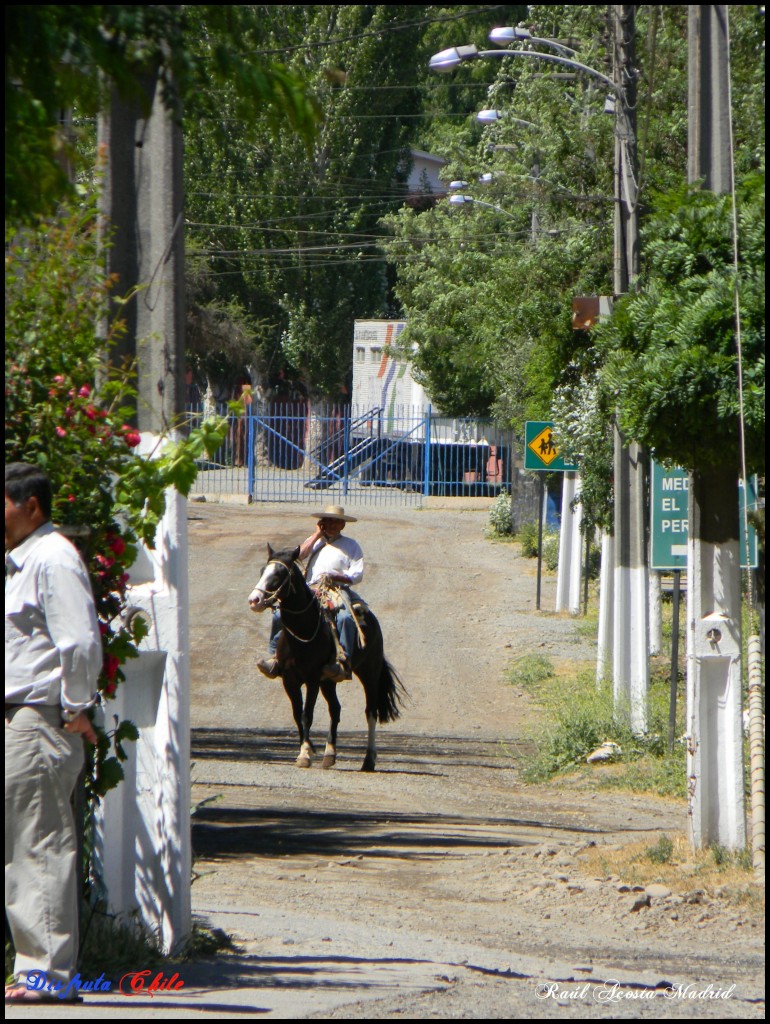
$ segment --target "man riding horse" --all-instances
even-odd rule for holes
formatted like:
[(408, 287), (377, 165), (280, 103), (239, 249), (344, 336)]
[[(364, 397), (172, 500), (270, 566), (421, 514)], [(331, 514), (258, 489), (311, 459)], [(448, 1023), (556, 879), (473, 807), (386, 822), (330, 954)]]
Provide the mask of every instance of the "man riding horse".
[[(314, 514), (318, 519), (316, 531), (300, 545), (299, 559), (307, 560), (306, 579), (311, 588), (325, 598), (332, 592), (334, 606), (332, 610), (341, 648), (337, 660), (324, 666), (323, 676), (337, 683), (352, 678), (351, 664), (358, 632), (358, 626), (352, 608), (353, 603), (362, 601), (351, 588), (363, 579), (364, 559), (360, 545), (350, 537), (341, 535), (346, 523), (358, 521), (355, 517), (346, 515), (342, 507), (331, 505)], [(276, 650), (282, 626), (280, 615), (276, 610), (272, 623), (268, 657), (257, 662), (258, 669), (269, 678), (274, 678), (281, 674), (276, 655)]]

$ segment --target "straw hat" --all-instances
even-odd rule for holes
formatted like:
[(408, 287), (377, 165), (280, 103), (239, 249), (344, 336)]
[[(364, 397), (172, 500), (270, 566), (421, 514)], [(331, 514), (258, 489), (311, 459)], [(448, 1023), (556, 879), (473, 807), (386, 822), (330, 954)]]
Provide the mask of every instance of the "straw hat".
[(341, 520), (345, 522), (356, 522), (358, 518), (345, 514), (343, 506), (329, 505), (323, 511), (319, 511), (312, 513), (313, 517), (319, 519), (327, 518)]

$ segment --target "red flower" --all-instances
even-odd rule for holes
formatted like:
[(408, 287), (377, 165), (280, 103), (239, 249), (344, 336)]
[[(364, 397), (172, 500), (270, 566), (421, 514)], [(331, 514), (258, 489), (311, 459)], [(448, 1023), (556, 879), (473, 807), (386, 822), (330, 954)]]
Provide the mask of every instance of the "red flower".
[(62, 438), (66, 436), (67, 432), (64, 428), (58, 426), (54, 429), (58, 437)]
[(78, 392), (79, 396), (84, 398), (89, 396), (91, 392), (90, 386), (86, 384), (81, 387)]
[(107, 545), (116, 557), (120, 557), (124, 552), (126, 548), (126, 545), (124, 541), (120, 536), (114, 535), (108, 535), (107, 540)]
[(120, 665), (119, 659), (114, 654), (107, 654), (104, 656), (103, 669), (104, 673), (110, 683), (114, 684), (114, 680)]

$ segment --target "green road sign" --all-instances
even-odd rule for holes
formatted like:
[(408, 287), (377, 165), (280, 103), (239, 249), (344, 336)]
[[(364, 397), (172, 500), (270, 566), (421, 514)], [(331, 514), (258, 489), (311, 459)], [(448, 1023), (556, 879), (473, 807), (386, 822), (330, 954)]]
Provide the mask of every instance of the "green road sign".
[(577, 464), (566, 462), (559, 452), (553, 440), (553, 423), (544, 421), (526, 421), (525, 426), (524, 470), (560, 472), (575, 472), (579, 468)]
[[(689, 512), (689, 474), (681, 468), (665, 469), (651, 459), (651, 523), (650, 568), (660, 570), (687, 569), (688, 516)], [(745, 489), (741, 480), (739, 484), (741, 566), (746, 569), (746, 545), (744, 521)], [(756, 532), (749, 528), (749, 554), (748, 567), (755, 568), (757, 564), (757, 543)], [(756, 508), (757, 479), (753, 477), (749, 482), (749, 508)]]

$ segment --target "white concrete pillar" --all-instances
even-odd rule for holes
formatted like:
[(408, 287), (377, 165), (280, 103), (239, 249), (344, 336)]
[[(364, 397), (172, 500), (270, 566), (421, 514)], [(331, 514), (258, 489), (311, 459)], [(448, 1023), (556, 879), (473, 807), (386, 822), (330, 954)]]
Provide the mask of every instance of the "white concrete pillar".
[(613, 689), (616, 712), (626, 716), (632, 730), (639, 736), (647, 732), (647, 706), (649, 683), (648, 639), (649, 635), (648, 610), (648, 574), (645, 549), (644, 486), (644, 469), (641, 450), (635, 442), (626, 445), (616, 426), (615, 447), (615, 559), (613, 645)]
[(555, 611), (568, 611), (575, 616), (580, 613), (580, 592), (582, 573), (582, 537), (580, 528), (582, 520), (582, 507), (579, 503), (575, 509), (571, 507), (574, 500), (580, 493), (580, 478), (578, 473), (568, 472), (563, 474), (562, 501)]
[(601, 554), (598, 633), (597, 642), (597, 669), (596, 673), (597, 685), (612, 676), (613, 654), (614, 594), (614, 541), (611, 534), (604, 532), (601, 539)]
[[(127, 662), (123, 669), (126, 679), (105, 709), (106, 727), (110, 729), (112, 715), (135, 722), (139, 730), (139, 741), (126, 743), (125, 781), (105, 796), (97, 815), (97, 862), (112, 913), (136, 916), (159, 938), (164, 950), (170, 953), (186, 940), (191, 930), (190, 756), (187, 547), (187, 502), (174, 490), (166, 493), (167, 510), (157, 532), (155, 550), (144, 550), (131, 572), (132, 583), (129, 589), (129, 613), (138, 611), (150, 623), (150, 633), (141, 645), (140, 659)], [(145, 433), (142, 447), (154, 447), (158, 439)]]

